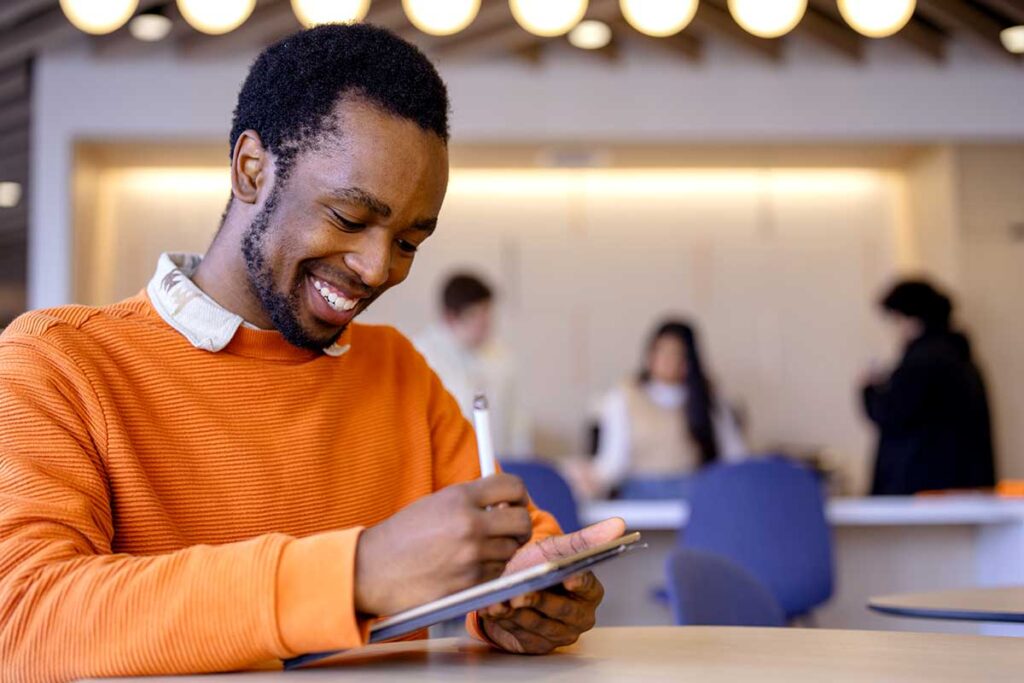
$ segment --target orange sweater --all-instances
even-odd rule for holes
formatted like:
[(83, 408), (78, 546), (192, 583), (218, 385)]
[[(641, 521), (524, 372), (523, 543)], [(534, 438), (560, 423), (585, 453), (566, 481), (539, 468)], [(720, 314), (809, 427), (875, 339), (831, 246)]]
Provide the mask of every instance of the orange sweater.
[[(304, 652), (354, 647), (365, 643), (368, 627), (353, 608), (354, 555), (360, 528), (378, 523), (421, 496), (480, 475), (473, 434), (455, 402), (407, 340), (391, 328), (353, 325), (344, 335), (352, 350), (338, 358), (289, 346), (278, 333), (242, 328), (219, 354), (197, 349), (158, 316), (144, 294), (106, 308), (67, 307), (23, 315), (0, 338), (0, 680), (57, 681), (80, 677), (232, 670)], [(552, 517), (534, 509), (535, 538), (558, 532)]]

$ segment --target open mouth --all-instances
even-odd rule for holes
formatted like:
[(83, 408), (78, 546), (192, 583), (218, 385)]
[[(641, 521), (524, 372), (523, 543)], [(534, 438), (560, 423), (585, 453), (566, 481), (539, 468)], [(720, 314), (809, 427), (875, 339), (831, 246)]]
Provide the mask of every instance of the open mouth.
[(335, 286), (323, 280), (313, 277), (313, 283), (314, 289), (318, 292), (331, 308), (338, 312), (344, 312), (353, 310), (359, 302), (359, 298), (353, 299), (347, 298), (344, 292), (343, 292)]
[(307, 293), (306, 297), (312, 313), (321, 323), (335, 327), (342, 327), (348, 324), (361, 309), (360, 305), (366, 297), (355, 296), (350, 292), (338, 285), (312, 273), (307, 273), (305, 278)]

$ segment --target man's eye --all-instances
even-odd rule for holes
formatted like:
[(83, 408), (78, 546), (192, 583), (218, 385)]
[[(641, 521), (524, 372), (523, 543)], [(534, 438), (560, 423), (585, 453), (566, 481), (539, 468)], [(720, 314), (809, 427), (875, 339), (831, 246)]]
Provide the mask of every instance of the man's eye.
[(398, 240), (397, 243), (400, 249), (407, 254), (412, 254), (417, 252), (418, 245), (412, 243), (405, 240)]
[(347, 230), (357, 231), (366, 227), (366, 224), (347, 219), (333, 210), (331, 213), (337, 222), (340, 223), (343, 228)]

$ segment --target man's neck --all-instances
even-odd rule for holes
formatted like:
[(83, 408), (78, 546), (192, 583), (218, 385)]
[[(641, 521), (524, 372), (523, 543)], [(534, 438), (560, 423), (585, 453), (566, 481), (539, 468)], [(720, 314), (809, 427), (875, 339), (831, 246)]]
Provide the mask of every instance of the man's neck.
[(245, 264), (241, 256), (241, 249), (229, 250), (216, 238), (192, 276), (193, 281), (202, 291), (219, 305), (237, 315), (247, 322), (261, 329), (273, 329), (273, 324), (267, 316), (250, 286)]

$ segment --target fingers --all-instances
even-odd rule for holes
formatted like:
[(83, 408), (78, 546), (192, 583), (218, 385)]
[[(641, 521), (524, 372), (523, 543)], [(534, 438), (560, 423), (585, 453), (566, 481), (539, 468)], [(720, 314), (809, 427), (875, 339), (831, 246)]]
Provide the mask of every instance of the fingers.
[(466, 484), (474, 504), (482, 508), (506, 503), (512, 506), (526, 506), (528, 500), (527, 491), (521, 479), (512, 475), (501, 473), (481, 479)]
[[(518, 541), (517, 548), (529, 540), (533, 532), (532, 521), (526, 507), (511, 507), (492, 508), (482, 512), (487, 536), (492, 537), (509, 537)], [(503, 559), (507, 560), (511, 554)]]
[(602, 521), (573, 533), (544, 539), (536, 545), (545, 560), (550, 560), (564, 557), (581, 552), (589, 548), (616, 539), (625, 532), (625, 522), (620, 518), (611, 518)]
[(548, 619), (557, 621), (578, 631), (585, 631), (593, 626), (595, 606), (572, 596), (559, 594), (549, 591), (545, 591), (521, 596), (511, 601), (510, 608), (532, 610)]
[[(541, 655), (550, 653), (557, 646), (547, 639), (524, 628), (511, 619), (502, 619), (493, 623), (512, 641), (501, 645), (509, 651), (521, 654)], [(507, 640), (502, 638), (499, 642)]]
[(586, 572), (569, 577), (563, 584), (564, 588), (579, 600), (592, 603), (600, 603), (603, 598), (605, 592), (603, 586), (592, 572)]
[[(594, 627), (596, 608), (603, 597), (604, 588), (592, 573), (588, 572), (570, 578), (563, 584), (567, 593), (562, 593), (551, 590), (529, 593), (482, 609), (479, 613), (482, 618), (494, 620), (509, 619), (518, 620), (520, 612), (533, 611), (550, 620), (557, 621), (577, 632), (582, 632)], [(523, 626), (531, 627), (528, 620)]]
[(482, 542), (480, 548), (480, 559), (486, 561), (498, 561), (502, 563), (502, 568), (504, 571), (504, 566), (520, 547), (521, 543), (517, 539), (506, 537), (491, 538)]
[(484, 561), (479, 564), (478, 570), (475, 579), (480, 582), (487, 581), (500, 577), (504, 573), (505, 561)]
[(530, 652), (537, 653), (547, 652), (556, 647), (572, 644), (577, 640), (581, 631), (563, 622), (549, 618), (534, 609), (522, 609), (516, 611), (513, 616), (496, 621), (500, 626), (514, 635)]

